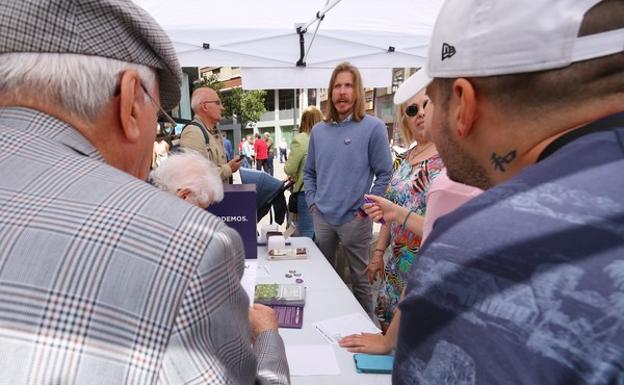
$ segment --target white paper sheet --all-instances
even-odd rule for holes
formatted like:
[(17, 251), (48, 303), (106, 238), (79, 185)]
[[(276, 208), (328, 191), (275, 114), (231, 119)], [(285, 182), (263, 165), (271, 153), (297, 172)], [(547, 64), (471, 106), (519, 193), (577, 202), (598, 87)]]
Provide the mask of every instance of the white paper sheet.
[(285, 348), (291, 376), (338, 375), (340, 371), (335, 353), (331, 345), (297, 345), (295, 346), (286, 346)]
[(270, 273), (270, 271), (267, 265), (265, 264), (261, 264), (263, 265), (259, 265), (257, 269), (257, 278), (266, 278), (271, 276)]
[(250, 307), (254, 302), (254, 294), (255, 288), (258, 269), (257, 260), (245, 260), (245, 269), (241, 280), (241, 284), (248, 296), (249, 298)]
[(352, 313), (352, 314), (320, 321), (313, 324), (319, 333), (332, 344), (338, 344), (338, 341), (343, 337), (353, 334), (364, 333), (381, 333), (381, 330), (375, 326), (373, 322), (366, 316), (365, 316), (360, 313)]

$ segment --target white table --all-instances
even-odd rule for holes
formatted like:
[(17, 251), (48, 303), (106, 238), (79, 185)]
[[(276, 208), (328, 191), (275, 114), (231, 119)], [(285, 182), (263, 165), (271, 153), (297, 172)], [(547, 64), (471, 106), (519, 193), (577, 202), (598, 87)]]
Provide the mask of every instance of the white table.
[[(358, 312), (367, 315), (351, 292), (310, 238), (291, 238), (292, 247), (306, 247), (308, 252), (308, 259), (302, 260), (270, 261), (266, 260), (267, 252), (266, 246), (258, 246), (258, 268), (262, 269), (265, 264), (270, 276), (258, 276), (257, 283), (295, 283), (295, 278), (286, 278), (285, 275), (292, 269), (302, 274), (303, 283), (306, 287), (306, 302), (302, 329), (287, 329), (281, 328), (279, 332), (287, 346), (300, 345), (329, 344), (313, 326), (314, 322)], [(391, 383), (391, 376), (378, 374), (356, 374), (353, 358), (353, 354), (338, 346), (333, 346), (341, 373), (337, 376), (292, 376), (292, 385), (320, 384), (325, 385), (360, 385), (369, 384), (382, 385)]]

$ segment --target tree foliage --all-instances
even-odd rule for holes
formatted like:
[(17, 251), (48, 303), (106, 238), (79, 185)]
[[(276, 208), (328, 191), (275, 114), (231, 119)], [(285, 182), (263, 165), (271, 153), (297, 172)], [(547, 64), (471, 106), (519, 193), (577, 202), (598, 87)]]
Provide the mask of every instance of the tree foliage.
[(194, 90), (198, 88), (204, 87), (208, 87), (218, 92), (223, 86), (223, 82), (221, 82), (216, 74), (212, 74), (208, 76), (204, 75), (199, 79), (193, 82), (193, 88)]
[(266, 93), (264, 90), (242, 90), (242, 88), (235, 88), (229, 91), (221, 93), (220, 91), (223, 87), (223, 82), (221, 82), (216, 74), (212, 74), (208, 76), (203, 76), (198, 80), (193, 83), (193, 89), (204, 87), (209, 87), (220, 93), (223, 105), (225, 109), (223, 115), (226, 117), (235, 117), (244, 129), (249, 122), (254, 123), (259, 121), (262, 115), (266, 110), (264, 105)]
[(244, 129), (248, 123), (254, 123), (259, 121), (263, 113), (266, 111), (264, 103), (265, 101), (266, 91), (262, 90), (243, 90), (240, 88), (236, 88), (225, 94), (222, 95), (222, 100), (225, 108), (224, 115), (227, 117), (231, 117), (236, 116), (237, 121), (238, 121)]

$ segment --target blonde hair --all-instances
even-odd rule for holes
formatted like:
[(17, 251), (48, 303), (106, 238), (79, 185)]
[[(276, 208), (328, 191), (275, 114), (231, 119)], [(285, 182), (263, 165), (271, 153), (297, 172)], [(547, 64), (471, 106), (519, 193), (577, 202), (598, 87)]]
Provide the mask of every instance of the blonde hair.
[(422, 90), (396, 108), (396, 120), (399, 125), (399, 133), (404, 146), (408, 146), (416, 140), (416, 139), (412, 131), (409, 127), (408, 120), (408, 116), (406, 115), (406, 111), (407, 107), (411, 104), (412, 99), (421, 94), (425, 96), (427, 100), (429, 99), (427, 95), (425, 90)]
[(399, 133), (404, 146), (409, 146), (415, 139), (412, 132), (408, 126), (407, 117), (405, 113), (406, 108), (409, 100), (404, 103), (400, 104), (397, 109), (397, 120), (399, 124)]
[(353, 88), (355, 93), (355, 97), (352, 114), (352, 120), (359, 122), (364, 118), (365, 114), (364, 92), (361, 74), (357, 68), (348, 62), (345, 62), (338, 64), (332, 73), (328, 89), (329, 113), (325, 120), (327, 122), (333, 121), (338, 122), (339, 118), (338, 113), (334, 105), (332, 98), (332, 91), (338, 74), (342, 72), (350, 72), (353, 77)]
[(301, 124), (299, 130), (300, 132), (309, 133), (311, 132), (313, 126), (322, 120), (323, 118), (321, 111), (317, 108), (313, 106), (308, 106), (310, 107), (305, 108), (302, 114), (301, 119)]

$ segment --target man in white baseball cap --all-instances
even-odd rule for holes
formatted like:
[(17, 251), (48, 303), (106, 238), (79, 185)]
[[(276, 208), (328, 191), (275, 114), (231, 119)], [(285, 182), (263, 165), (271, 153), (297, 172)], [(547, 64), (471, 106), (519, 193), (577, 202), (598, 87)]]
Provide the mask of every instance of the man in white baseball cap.
[(624, 0), (536, 0), (528, 2), (509, 0), (447, 0), (434, 26), (427, 65), (401, 86), (394, 99), (399, 104), (425, 87), (434, 108), (432, 136), (452, 179), (488, 190), (451, 214), (439, 219), (412, 269), (401, 309), (401, 321), (393, 375), (393, 384), (620, 384), (624, 378), (624, 135)]

